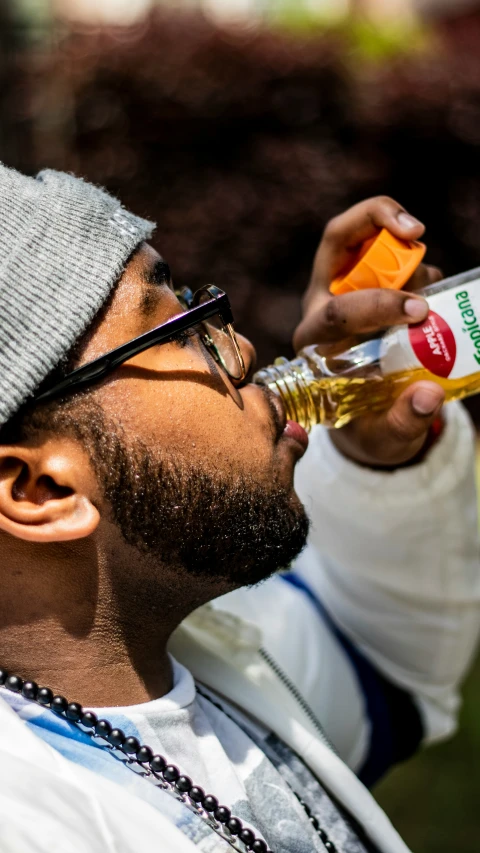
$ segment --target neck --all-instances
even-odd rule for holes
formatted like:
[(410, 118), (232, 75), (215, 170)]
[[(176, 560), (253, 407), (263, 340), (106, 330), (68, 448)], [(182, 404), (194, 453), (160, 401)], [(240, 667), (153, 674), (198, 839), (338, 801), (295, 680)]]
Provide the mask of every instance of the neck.
[(140, 556), (128, 546), (100, 548), (89, 539), (76, 543), (69, 543), (46, 550), (27, 543), (8, 557), (8, 581), (0, 599), (0, 666), (9, 672), (34, 681), (88, 707), (104, 707), (137, 704), (162, 696), (172, 688), (172, 673), (166, 646), (171, 633), (192, 610), (227, 590), (198, 589), (191, 579), (183, 583), (181, 570), (163, 566)]

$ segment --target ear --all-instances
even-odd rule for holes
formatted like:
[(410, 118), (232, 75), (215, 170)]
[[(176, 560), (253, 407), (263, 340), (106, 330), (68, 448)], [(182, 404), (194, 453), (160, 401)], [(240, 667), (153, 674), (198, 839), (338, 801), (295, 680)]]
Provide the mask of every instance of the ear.
[(29, 542), (49, 543), (72, 540), (87, 537), (94, 532), (100, 522), (100, 514), (94, 503), (97, 492), (97, 484), (89, 459), (81, 446), (67, 438), (55, 438), (36, 444), (0, 445), (0, 530)]

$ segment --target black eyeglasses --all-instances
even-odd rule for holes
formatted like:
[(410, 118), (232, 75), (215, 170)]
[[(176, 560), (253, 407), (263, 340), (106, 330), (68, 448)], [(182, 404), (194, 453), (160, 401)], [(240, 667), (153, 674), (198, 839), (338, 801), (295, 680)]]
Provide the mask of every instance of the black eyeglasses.
[(216, 361), (234, 381), (242, 381), (246, 374), (245, 365), (233, 326), (233, 316), (227, 295), (213, 284), (196, 291), (194, 295), (188, 288), (181, 288), (176, 294), (185, 312), (71, 372), (50, 388), (34, 396), (34, 401), (43, 403), (98, 382), (120, 365), (134, 356), (153, 346), (172, 341), (183, 333), (191, 331), (198, 334), (201, 341)]

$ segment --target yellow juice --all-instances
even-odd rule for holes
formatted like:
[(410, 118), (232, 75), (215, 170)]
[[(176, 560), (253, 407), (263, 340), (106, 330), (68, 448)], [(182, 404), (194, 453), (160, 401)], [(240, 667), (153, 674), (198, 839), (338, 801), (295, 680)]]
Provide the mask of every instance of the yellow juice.
[(395, 327), (374, 338), (360, 343), (344, 352), (326, 355), (320, 346), (307, 346), (291, 362), (279, 357), (272, 366), (259, 371), (254, 378), (256, 382), (267, 386), (282, 399), (288, 419), (297, 421), (308, 430), (316, 424), (339, 428), (358, 416), (387, 408), (406, 386), (421, 379), (434, 381), (445, 389), (447, 401), (460, 399), (480, 392), (480, 269), (476, 269), (423, 289), (422, 293), (429, 303), (430, 313), (422, 324)]

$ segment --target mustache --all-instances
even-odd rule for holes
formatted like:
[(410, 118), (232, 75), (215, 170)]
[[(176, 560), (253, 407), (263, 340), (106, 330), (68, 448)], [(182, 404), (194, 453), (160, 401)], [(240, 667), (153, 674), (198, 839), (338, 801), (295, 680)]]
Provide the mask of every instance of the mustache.
[(263, 394), (267, 406), (269, 410), (272, 430), (272, 436), (275, 443), (278, 442), (285, 428), (286, 422), (286, 417), (279, 399), (275, 395), (267, 386), (259, 386)]

